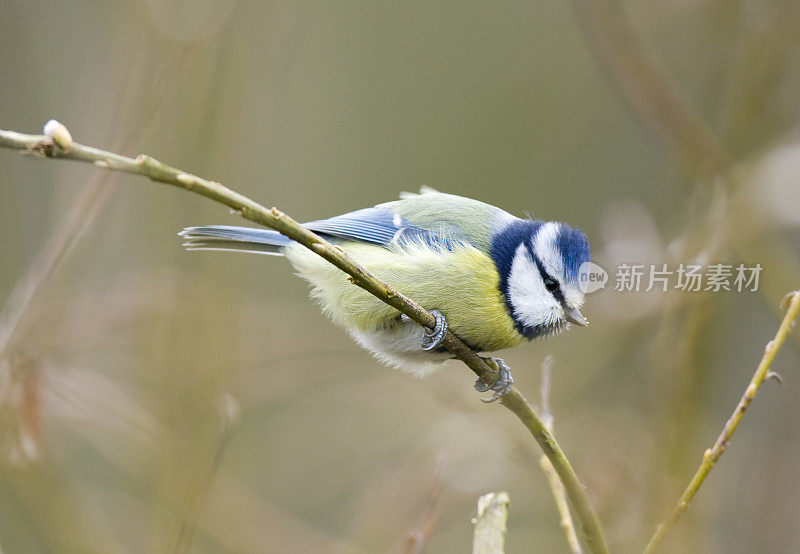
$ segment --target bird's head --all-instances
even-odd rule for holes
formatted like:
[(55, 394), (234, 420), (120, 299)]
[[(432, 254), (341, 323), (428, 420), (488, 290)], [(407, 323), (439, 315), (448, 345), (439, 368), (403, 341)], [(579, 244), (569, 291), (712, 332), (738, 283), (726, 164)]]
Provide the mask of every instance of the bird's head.
[(579, 267), (590, 259), (590, 251), (586, 237), (581, 231), (562, 223), (525, 220), (517, 220), (497, 234), (492, 242), (492, 255), (501, 278), (500, 288), (505, 297), (507, 308), (518, 330), (529, 338), (552, 334), (566, 328), (570, 323), (584, 326), (588, 323), (579, 310), (584, 300), (584, 293), (579, 284)]

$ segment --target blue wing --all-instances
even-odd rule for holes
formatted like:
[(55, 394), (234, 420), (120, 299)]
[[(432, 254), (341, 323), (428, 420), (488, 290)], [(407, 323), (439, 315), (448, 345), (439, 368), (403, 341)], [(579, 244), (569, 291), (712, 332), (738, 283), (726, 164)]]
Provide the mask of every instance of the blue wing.
[[(385, 246), (392, 244), (400, 244), (411, 241), (449, 249), (457, 243), (464, 242), (464, 238), (456, 235), (452, 232), (439, 232), (418, 227), (390, 209), (377, 207), (360, 210), (326, 219), (304, 223), (304, 227), (326, 238), (332, 238)], [(239, 250), (272, 254), (280, 254), (282, 248), (293, 242), (276, 231), (254, 228), (226, 226), (188, 227), (179, 234), (187, 240), (185, 246), (191, 249), (208, 249)]]
[(302, 224), (308, 229), (325, 236), (385, 246), (391, 243), (400, 244), (407, 242), (414, 242), (449, 249), (458, 243), (468, 242), (466, 238), (452, 229), (447, 230), (443, 227), (435, 229), (426, 229), (413, 224), (408, 220), (392, 210), (384, 207), (372, 207), (322, 220)]
[(382, 245), (386, 245), (409, 229), (414, 228), (409, 222), (391, 210), (379, 208), (368, 208), (333, 217), (328, 219), (315, 221), (303, 224), (306, 228), (319, 234), (337, 237), (343, 239)]

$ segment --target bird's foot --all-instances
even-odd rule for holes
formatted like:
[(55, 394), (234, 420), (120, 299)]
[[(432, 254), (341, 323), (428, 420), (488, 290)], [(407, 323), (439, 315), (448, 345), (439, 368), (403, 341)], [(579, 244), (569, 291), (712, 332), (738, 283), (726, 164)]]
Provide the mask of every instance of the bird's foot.
[(434, 328), (431, 330), (425, 330), (425, 335), (422, 340), (422, 350), (429, 351), (440, 345), (446, 335), (448, 327), (447, 321), (441, 312), (437, 310), (430, 310), (431, 315), (433, 315), (436, 321)]
[(501, 358), (493, 357), (483, 359), (488, 363), (494, 366), (498, 369), (499, 373), (498, 379), (491, 385), (486, 384), (481, 378), (476, 380), (474, 387), (478, 392), (486, 392), (490, 390), (494, 391), (492, 396), (488, 398), (481, 398), (482, 402), (489, 403), (494, 402), (506, 395), (510, 390), (514, 383), (510, 368)]

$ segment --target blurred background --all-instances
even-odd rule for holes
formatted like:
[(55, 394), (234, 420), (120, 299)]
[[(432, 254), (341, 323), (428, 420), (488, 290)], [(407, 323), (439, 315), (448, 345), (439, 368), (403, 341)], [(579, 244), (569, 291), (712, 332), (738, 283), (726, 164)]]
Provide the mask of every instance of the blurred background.
[[(782, 316), (778, 302), (800, 282), (800, 5), (793, 0), (500, 2), (126, 1), (3, 1), (0, 7), (0, 128), (36, 134), (51, 116), (66, 124), (77, 141), (131, 155), (143, 153), (228, 186), (303, 221), (367, 207), (423, 185), (489, 202), (518, 214), (570, 222), (588, 233), (594, 260), (611, 273), (607, 288), (589, 296), (584, 311), (593, 325), (505, 353), (521, 391), (538, 404), (542, 360), (554, 356), (551, 402), (557, 437), (586, 485), (615, 552), (638, 552), (675, 501), (732, 411)], [(469, 552), (477, 496), (491, 490), (508, 490), (511, 497), (507, 553), (568, 551), (534, 441), (508, 410), (479, 403), (470, 370), (455, 362), (423, 382), (381, 366), (320, 315), (289, 266), (280, 259), (224, 253), (185, 253), (176, 234), (184, 226), (241, 222), (218, 205), (180, 190), (74, 163), (37, 162), (3, 150), (0, 195), (0, 547), (4, 553), (73, 552)], [(726, 453), (664, 545), (663, 552), (800, 552), (800, 373), (800, 333), (788, 339), (774, 366), (785, 383), (766, 382)], [(615, 292), (617, 264), (762, 264), (758, 292)]]

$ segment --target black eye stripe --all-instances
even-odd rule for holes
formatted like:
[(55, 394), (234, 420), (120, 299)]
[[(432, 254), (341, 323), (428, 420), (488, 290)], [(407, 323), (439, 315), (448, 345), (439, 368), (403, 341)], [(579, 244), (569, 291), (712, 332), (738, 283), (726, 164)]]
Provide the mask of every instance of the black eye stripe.
[(536, 266), (543, 282), (550, 280), (556, 283), (557, 287), (554, 291), (549, 291), (561, 304), (565, 304), (565, 298), (561, 289), (559, 281), (548, 274), (543, 264), (533, 250), (532, 244), (526, 242), (526, 251), (531, 260)]
[[(561, 321), (549, 322), (547, 321), (535, 324), (530, 324), (523, 313), (519, 313), (510, 296), (510, 278), (512, 265), (520, 253), (518, 248), (523, 245), (526, 250), (531, 247), (530, 243), (546, 222), (530, 220), (516, 220), (502, 229), (492, 237), (490, 245), (490, 252), (500, 278), (498, 288), (503, 298), (508, 313), (512, 319), (516, 330), (527, 339), (531, 340), (537, 337), (549, 335), (559, 331), (565, 324)], [(535, 260), (535, 256), (528, 254), (530, 261), (539, 267)]]

